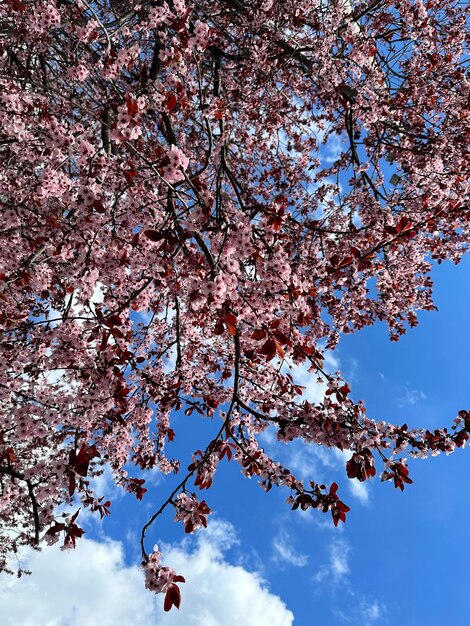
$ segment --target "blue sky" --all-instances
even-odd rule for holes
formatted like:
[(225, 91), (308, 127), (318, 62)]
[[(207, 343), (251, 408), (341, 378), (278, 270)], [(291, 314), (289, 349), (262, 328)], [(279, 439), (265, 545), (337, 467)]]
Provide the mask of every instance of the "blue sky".
[[(319, 481), (337, 481), (351, 510), (346, 525), (334, 528), (330, 517), (314, 511), (292, 512), (285, 502), (287, 492), (274, 489), (266, 495), (253, 480), (242, 478), (238, 466), (223, 461), (212, 490), (203, 493), (214, 512), (207, 532), (185, 538), (180, 524), (173, 523), (172, 514), (165, 515), (149, 534), (149, 546), (158, 541), (167, 563), (186, 576), (181, 610), (163, 614), (160, 599), (145, 591), (138, 567), (138, 532), (151, 513), (168, 496), (168, 483), (154, 475), (143, 503), (119, 494), (105, 477), (100, 479), (100, 488), (112, 501), (112, 516), (102, 523), (86, 519), (86, 537), (72, 554), (46, 549), (42, 554), (22, 555), (34, 571), (31, 577), (21, 579), (5, 578), (0, 581), (2, 623), (6, 626), (150, 625), (261, 626), (378, 626), (397, 623), (401, 626), (426, 626), (469, 623), (467, 604), (470, 587), (468, 564), (470, 560), (470, 478), (468, 451), (409, 463), (414, 483), (401, 492), (377, 479), (364, 486), (346, 479), (342, 455), (298, 443), (287, 446), (278, 444), (267, 432), (263, 444), (296, 472)], [(354, 397), (365, 399), (369, 417), (429, 427), (450, 426), (459, 408), (470, 408), (468, 379), (470, 276), (470, 259), (464, 259), (458, 267), (448, 264), (434, 268), (435, 298), (439, 311), (420, 313), (420, 324), (397, 343), (389, 342), (387, 329), (379, 324), (342, 340), (329, 365), (338, 366), (352, 383)], [(187, 431), (182, 447), (194, 449), (203, 444), (214, 423), (181, 416), (175, 429)]]

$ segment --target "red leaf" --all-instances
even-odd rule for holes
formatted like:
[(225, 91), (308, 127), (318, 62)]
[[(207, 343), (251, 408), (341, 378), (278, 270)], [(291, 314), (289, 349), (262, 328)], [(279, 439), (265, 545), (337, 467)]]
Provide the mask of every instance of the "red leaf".
[(176, 107), (178, 103), (176, 96), (172, 93), (167, 94), (166, 102), (166, 106), (168, 110), (169, 111), (173, 111)]
[(236, 336), (237, 332), (237, 330), (236, 326), (226, 321), (225, 322), (227, 329), (232, 336)]
[(143, 496), (147, 491), (147, 489), (141, 486), (145, 483), (144, 479), (131, 478), (129, 481), (129, 491), (135, 493), (136, 497), (140, 500), (142, 500)]
[(237, 316), (232, 313), (227, 313), (225, 317), (225, 324), (227, 327), (228, 332), (233, 336), (234, 338), (237, 333)]
[(69, 496), (73, 496), (74, 492), (75, 492), (76, 484), (75, 474), (72, 472), (70, 472), (69, 477)]
[(126, 92), (126, 99), (127, 111), (130, 116), (133, 116), (138, 113), (138, 106), (137, 102), (134, 97), (130, 94)]
[(398, 223), (396, 227), (396, 229), (398, 233), (404, 233), (412, 230), (413, 225), (411, 221), (409, 221), (407, 217), (403, 216)]
[(188, 36), (187, 32), (183, 31), (179, 31), (178, 33), (178, 37), (183, 47), (183, 48), (187, 48), (189, 40), (189, 36)]
[(230, 461), (232, 457), (232, 455), (231, 444), (230, 444), (226, 442), (221, 442), (219, 446), (219, 459), (221, 460), (226, 456), (227, 456), (227, 460)]
[(74, 469), (76, 473), (83, 477), (86, 477), (88, 472), (89, 460), (90, 460), (87, 454), (86, 455), (86, 450), (84, 446), (82, 446), (77, 457), (76, 461), (74, 465)]
[(335, 527), (337, 527), (339, 519), (340, 519), (340, 513), (338, 509), (334, 508), (331, 511), (333, 520)]
[(4, 452), (0, 455), (0, 462), (2, 459), (6, 459), (9, 464), (13, 463), (16, 459), (16, 457), (14, 451), (12, 447), (7, 447)]
[(290, 346), (291, 345), (291, 341), (290, 340), (285, 334), (278, 330), (273, 330), (273, 335), (276, 339), (282, 346), (286, 345)]
[(469, 437), (467, 433), (465, 431), (461, 431), (456, 435), (454, 440), (457, 447), (462, 447)]
[(260, 353), (261, 354), (265, 356), (267, 361), (271, 360), (275, 355), (277, 350), (277, 346), (275, 341), (273, 339), (269, 338), (270, 339), (267, 339), (265, 343), (261, 346)]
[(342, 259), (337, 267), (333, 268), (336, 270), (339, 270), (347, 267), (350, 266), (353, 261), (353, 257), (349, 256), (351, 257), (346, 257)]
[(11, 8), (15, 11), (24, 12), (26, 9), (26, 4), (24, 3), (20, 0), (11, 0), (10, 4)]
[(156, 230), (148, 229), (150, 230), (145, 230), (143, 233), (145, 237), (154, 242), (156, 242), (161, 241), (164, 237), (164, 235), (160, 232)]
[(126, 181), (129, 185), (132, 184), (133, 179), (136, 175), (136, 172), (133, 170), (127, 170), (129, 171), (124, 171), (124, 176)]
[(361, 252), (358, 248), (354, 247), (351, 247), (351, 251), (355, 258), (361, 258)]
[(109, 327), (117, 326), (121, 326), (122, 325), (122, 321), (119, 316), (115, 314), (111, 314), (105, 319), (104, 324)]
[(164, 605), (164, 611), (169, 611), (174, 606), (179, 609), (181, 602), (181, 593), (179, 588), (176, 584), (172, 584), (168, 589), (165, 596)]
[(236, 325), (237, 321), (237, 317), (232, 313), (227, 313), (225, 317), (226, 324), (227, 323), (232, 325)]
[(75, 548), (76, 546), (76, 538), (82, 537), (85, 531), (72, 522), (67, 529), (65, 538), (64, 543), (64, 547), (71, 545)]
[(65, 524), (54, 522), (54, 525), (49, 528), (45, 534), (53, 536), (59, 533), (65, 529)]
[(340, 501), (338, 501), (331, 509), (332, 516), (335, 527), (337, 526), (339, 521), (345, 523), (346, 519), (346, 513), (350, 510), (349, 507)]
[(224, 329), (223, 320), (218, 320), (218, 321), (214, 329), (214, 334), (220, 336), (218, 335), (222, 335), (224, 333)]
[(100, 200), (95, 200), (92, 205), (93, 208), (100, 214), (104, 214), (105, 212), (105, 208)]

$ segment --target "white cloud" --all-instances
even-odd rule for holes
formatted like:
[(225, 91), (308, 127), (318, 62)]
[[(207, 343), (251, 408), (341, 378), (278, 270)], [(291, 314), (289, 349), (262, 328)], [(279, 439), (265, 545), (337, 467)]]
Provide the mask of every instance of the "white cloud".
[(347, 361), (349, 361), (347, 371), (347, 379), (351, 382), (352, 382), (356, 381), (358, 377), (359, 367), (359, 361), (355, 358), (351, 358)]
[[(352, 455), (350, 450), (341, 451), (336, 448), (329, 448), (325, 446), (319, 446), (312, 443), (307, 443), (300, 439), (295, 440), (288, 443), (278, 442), (276, 438), (276, 428), (273, 426), (262, 433), (260, 437), (269, 455), (281, 461), (297, 478), (307, 480), (311, 479), (321, 484), (330, 482), (335, 479), (333, 472), (341, 472), (341, 476), (345, 476), (345, 465)], [(350, 495), (362, 505), (367, 505), (369, 501), (369, 489), (367, 484), (356, 479), (351, 479), (346, 482)]]
[(325, 472), (325, 468), (333, 468), (337, 465), (337, 461), (329, 449), (318, 446), (312, 443), (307, 443), (301, 439), (294, 440), (287, 443), (278, 441), (276, 437), (277, 428), (273, 426), (269, 428), (260, 435), (260, 439), (269, 455), (280, 462), (290, 470), (297, 479), (309, 480), (312, 479), (319, 483), (326, 482)]
[(360, 611), (364, 619), (365, 626), (368, 626), (372, 624), (382, 617), (384, 612), (384, 607), (376, 601), (369, 603), (363, 601), (360, 606)]
[(32, 571), (32, 575), (19, 579), (11, 577), (3, 577), (0, 586), (0, 602), (2, 606), (2, 626), (80, 626), (98, 623), (102, 626), (146, 626), (156, 622), (154, 617), (158, 602), (144, 587), (142, 574), (136, 566), (127, 567), (124, 563), (122, 544), (108, 540), (105, 544), (81, 538), (75, 551), (62, 552), (57, 546), (46, 548), (43, 552), (30, 554), (25, 563)]
[(320, 475), (318, 465), (318, 460), (315, 454), (315, 448), (311, 445), (299, 440), (300, 441), (293, 441), (288, 443), (284, 455), (286, 465), (289, 469), (297, 478), (306, 479), (312, 479), (320, 482)]
[(329, 558), (327, 563), (323, 566), (320, 569), (313, 578), (314, 582), (319, 583), (323, 582), (325, 580), (332, 581), (336, 583), (342, 582), (346, 578), (350, 571), (349, 562), (348, 558), (350, 549), (349, 544), (343, 540), (335, 540), (329, 547)]
[[(349, 450), (339, 451), (339, 449), (307, 443), (300, 439), (294, 440), (288, 443), (278, 442), (276, 438), (276, 429), (274, 426), (269, 428), (259, 436), (270, 457), (278, 459), (291, 471), (296, 478), (306, 480), (314, 480), (318, 483), (328, 483), (334, 480), (334, 472), (341, 472), (340, 476), (345, 476), (345, 465), (353, 453)], [(356, 479), (348, 479), (346, 483), (351, 496), (363, 505), (367, 505), (369, 501), (369, 489), (367, 484)]]
[(176, 345), (173, 345), (166, 353), (163, 358), (163, 370), (165, 374), (171, 374), (176, 368), (177, 354), (177, 350)]
[(334, 578), (339, 581), (349, 573), (349, 568), (348, 557), (349, 547), (344, 541), (330, 545), (330, 568)]
[(369, 500), (369, 491), (367, 486), (365, 482), (360, 482), (356, 479), (349, 479), (348, 482), (348, 487), (352, 496), (358, 500), (364, 505), (368, 504)]
[(399, 407), (404, 407), (410, 405), (412, 406), (423, 400), (427, 399), (425, 393), (419, 390), (407, 388), (403, 396), (397, 399), (397, 403)]
[[(386, 606), (375, 599), (369, 599), (357, 593), (352, 584), (350, 575), (351, 571), (349, 560), (350, 546), (343, 538), (331, 543), (328, 547), (328, 560), (313, 577), (313, 582), (319, 584), (325, 583), (333, 594), (336, 593), (335, 586), (341, 584), (344, 592), (342, 606), (333, 608), (333, 614), (351, 626), (376, 626), (386, 620)], [(354, 603), (346, 602), (347, 597), (351, 598)]]
[[(103, 502), (111, 501), (111, 514), (113, 510), (113, 504), (125, 497), (126, 493), (120, 486), (116, 486), (111, 469), (109, 465), (105, 465), (101, 474), (87, 478), (90, 482), (90, 488), (97, 498), (103, 498)], [(93, 528), (95, 532), (98, 527), (101, 533), (104, 520), (108, 518), (101, 518), (98, 512), (91, 512), (90, 508), (83, 507), (78, 496), (75, 494), (74, 502), (75, 508), (71, 507), (73, 511), (80, 507), (80, 513), (77, 521), (79, 525), (85, 529), (87, 533), (89, 528)], [(65, 506), (60, 508), (60, 512), (65, 511), (70, 512), (70, 507)]]
[(322, 159), (327, 163), (332, 163), (336, 161), (339, 157), (342, 151), (344, 138), (336, 134), (330, 134), (325, 145), (321, 148), (322, 152)]
[(186, 577), (186, 583), (182, 585), (183, 601), (179, 612), (172, 612), (165, 616), (165, 626), (241, 626), (292, 626), (294, 617), (279, 597), (269, 592), (263, 579), (256, 573), (248, 571), (242, 567), (229, 564), (223, 557), (223, 553), (234, 540), (234, 528), (226, 523), (212, 523), (208, 530), (208, 534), (200, 533), (196, 549), (190, 553), (185, 543), (165, 550), (165, 560)]
[[(305, 387), (303, 394), (300, 398), (301, 400), (305, 399), (314, 404), (319, 403), (323, 401), (326, 388), (325, 382), (317, 382), (317, 375), (313, 372), (309, 372), (309, 365), (305, 363), (299, 365), (291, 364), (283, 367), (283, 373), (290, 373), (293, 377), (295, 383)], [(324, 351), (324, 369), (329, 373), (339, 370), (339, 363), (335, 355), (330, 351)]]
[(386, 606), (382, 604), (379, 604), (377, 600), (370, 601), (363, 599), (358, 606), (353, 606), (348, 610), (340, 609), (336, 607), (332, 613), (343, 621), (354, 626), (374, 626), (379, 622), (384, 623), (386, 612)]
[(283, 532), (276, 537), (273, 541), (272, 544), (274, 552), (273, 560), (277, 562), (284, 563), (297, 567), (304, 567), (308, 561), (308, 555), (299, 552), (293, 547), (291, 538), (287, 533)]
[[(301, 438), (287, 443), (277, 441), (275, 427), (271, 427), (262, 433), (260, 437), (268, 452), (273, 458), (277, 458), (292, 471), (297, 478), (306, 479), (312, 479), (320, 483), (328, 481), (325, 470), (335, 470), (339, 468), (344, 469), (344, 464), (338, 462), (338, 452), (342, 463), (343, 459), (339, 450), (304, 442)], [(325, 381), (319, 382), (317, 376), (314, 372), (309, 372), (308, 364), (297, 365), (285, 363), (282, 368), (283, 374), (290, 373), (295, 383), (305, 387), (302, 396), (299, 396), (299, 402), (305, 399), (314, 404), (322, 402), (327, 387)], [(338, 371), (339, 367), (339, 362), (335, 354), (327, 349), (324, 353), (324, 370), (330, 373)], [(363, 485), (351, 485), (350, 490), (352, 495), (364, 503), (368, 500), (367, 488)]]
[[(143, 577), (138, 567), (125, 565), (122, 544), (114, 541), (98, 542), (81, 538), (75, 551), (62, 552), (56, 547), (47, 548), (41, 553), (29, 553), (22, 564), (33, 571), (32, 576), (23, 578), (3, 577), (0, 582), (0, 601), (2, 608), (2, 626), (79, 626), (95, 624), (102, 626), (152, 626), (163, 622), (162, 600), (144, 589)], [(178, 545), (165, 546), (165, 562), (187, 578), (182, 587), (183, 600), (180, 611), (174, 609), (163, 617), (166, 626), (292, 626), (293, 616), (279, 597), (269, 592), (265, 582), (258, 574), (228, 563), (224, 557), (224, 551), (236, 541), (233, 527), (227, 523), (214, 523), (195, 541), (186, 541)]]

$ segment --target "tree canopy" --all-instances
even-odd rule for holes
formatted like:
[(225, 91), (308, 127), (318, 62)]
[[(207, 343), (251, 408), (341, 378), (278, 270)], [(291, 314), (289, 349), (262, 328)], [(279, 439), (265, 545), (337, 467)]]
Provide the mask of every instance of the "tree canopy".
[[(61, 543), (73, 548), (82, 534), (79, 511), (85, 507), (103, 518), (110, 513), (110, 502), (96, 492), (93, 478), (109, 467), (117, 485), (143, 500), (148, 470), (180, 474), (181, 480), (142, 530), (141, 548), (147, 588), (165, 594), (165, 610), (179, 605), (182, 574), (161, 563), (160, 553), (147, 545), (146, 531), (169, 506), (188, 534), (207, 524), (211, 485), (219, 463), (238, 463), (246, 477), (256, 477), (267, 492), (274, 486), (284, 488), (291, 507), (329, 512), (336, 526), (349, 513), (336, 484), (304, 483), (265, 452), (258, 436), (270, 426), (284, 443), (296, 439), (353, 453), (346, 467), (347, 477), (363, 481), (374, 476), (378, 463), (382, 479), (401, 489), (411, 481), (404, 455), (423, 457), (464, 447), (470, 432), (470, 414), (463, 410), (445, 427), (432, 431), (373, 420), (341, 374), (324, 368), (325, 352), (334, 350), (343, 335), (384, 320), (394, 341), (418, 323), (417, 311), (433, 309), (431, 266), (447, 258), (457, 263), (469, 245), (470, 84), (468, 78), (468, 8), (454, 0), (155, 0), (136, 3), (118, 0), (5, 0), (0, 7), (0, 199), (2, 210), (0, 262), (0, 518), (1, 524), (0, 569), (9, 571), (9, 557), (22, 546)], [(175, 415), (182, 413), (190, 420), (213, 419), (213, 436), (189, 458), (179, 458)], [(298, 367), (308, 368), (312, 383), (325, 390), (321, 402), (308, 402), (295, 374)]]

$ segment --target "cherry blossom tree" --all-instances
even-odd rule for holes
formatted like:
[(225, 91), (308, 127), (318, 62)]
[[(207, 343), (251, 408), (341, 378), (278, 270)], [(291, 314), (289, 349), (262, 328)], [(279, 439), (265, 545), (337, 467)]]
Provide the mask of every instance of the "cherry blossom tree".
[[(351, 480), (372, 478), (380, 462), (382, 479), (401, 489), (411, 481), (404, 455), (423, 457), (464, 447), (470, 432), (470, 414), (462, 409), (451, 426), (433, 431), (373, 421), (340, 374), (324, 369), (325, 350), (333, 350), (342, 336), (382, 320), (388, 324), (392, 341), (417, 324), (417, 310), (433, 309), (431, 264), (446, 259), (458, 262), (470, 243), (469, 189), (470, 89), (468, 77), (468, 8), (456, 0), (166, 0), (5, 0), (0, 6), (0, 141), (1, 179), (0, 322), (1, 326), (0, 419), (0, 570), (9, 571), (9, 557), (21, 547), (63, 542), (63, 548), (73, 548), (83, 533), (79, 512), (86, 508), (103, 518), (110, 513), (110, 502), (95, 491), (93, 478), (109, 467), (118, 487), (145, 499), (146, 472), (178, 473), (181, 480), (142, 530), (141, 548), (147, 588), (165, 594), (165, 610), (180, 604), (181, 575), (162, 563), (159, 551), (148, 546), (147, 530), (168, 507), (189, 533), (205, 525), (210, 505), (198, 495), (213, 484), (219, 463), (238, 463), (244, 476), (257, 478), (265, 489), (284, 488), (291, 508), (313, 508), (330, 513), (336, 526), (349, 512), (335, 484), (304, 483), (265, 452), (258, 436), (270, 426), (285, 443), (296, 439), (353, 453), (345, 468)], [(212, 417), (213, 437), (189, 459), (174, 459), (179, 434), (171, 427), (178, 411), (195, 420)], [(308, 402), (296, 376), (299, 367), (309, 369), (312, 384), (325, 390), (321, 402)]]

